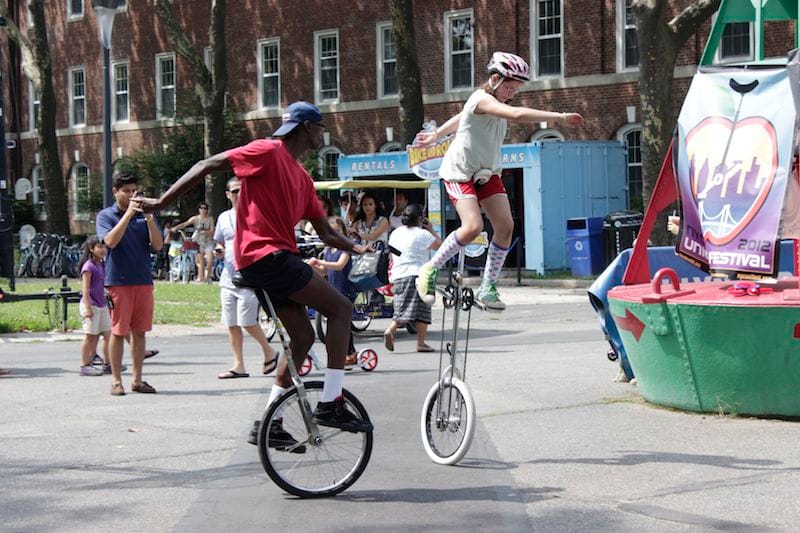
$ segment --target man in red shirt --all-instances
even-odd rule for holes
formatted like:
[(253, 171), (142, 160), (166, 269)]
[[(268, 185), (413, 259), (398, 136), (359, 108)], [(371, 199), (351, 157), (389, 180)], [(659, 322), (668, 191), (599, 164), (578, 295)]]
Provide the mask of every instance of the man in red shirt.
[[(171, 204), (186, 191), (200, 183), (207, 174), (218, 171), (232, 171), (241, 181), (236, 219), (235, 250), (235, 266), (245, 280), (266, 290), (291, 339), (290, 346), (296, 365), (300, 366), (314, 341), (314, 333), (306, 312), (306, 306), (314, 308), (328, 318), (326, 342), (328, 360), (322, 397), (316, 408), (315, 420), (318, 424), (358, 432), (372, 431), (371, 423), (359, 419), (346, 408), (341, 394), (352, 313), (351, 303), (299, 258), (293, 227), (302, 219), (309, 220), (324, 243), (330, 246), (360, 254), (368, 249), (356, 244), (331, 227), (316, 194), (312, 179), (299, 161), (307, 151), (319, 149), (322, 145), (324, 126), (319, 108), (307, 102), (295, 102), (286, 108), (282, 118), (282, 126), (274, 132), (272, 139), (260, 139), (243, 146), (217, 154), (197, 163), (157, 199), (145, 199), (143, 204), (147, 210), (157, 211)], [(293, 385), (285, 360), (281, 360), (267, 406)], [(269, 429), (269, 446), (281, 449), (297, 442), (279, 425), (274, 423)], [(293, 451), (303, 453), (304, 447), (298, 447)], [(250, 443), (255, 443), (252, 430)]]

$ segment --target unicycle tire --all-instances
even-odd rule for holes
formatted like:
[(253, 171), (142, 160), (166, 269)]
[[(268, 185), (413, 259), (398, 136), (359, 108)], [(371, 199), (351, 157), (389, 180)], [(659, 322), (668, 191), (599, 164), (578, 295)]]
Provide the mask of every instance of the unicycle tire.
[(369, 372), (373, 370), (377, 367), (378, 363), (378, 356), (374, 349), (367, 348), (359, 352), (357, 358), (359, 366), (365, 371)]
[[(260, 460), (266, 473), (284, 491), (302, 498), (329, 497), (340, 493), (355, 483), (365, 470), (370, 458), (373, 444), (373, 432), (351, 433), (334, 428), (319, 426), (321, 442), (315, 444), (307, 431), (297, 388), (292, 388), (277, 399), (264, 414), (259, 428), (257, 440)], [(298, 440), (297, 444), (280, 448), (268, 446), (268, 429), (274, 420), (282, 420), (282, 428)], [(343, 390), (344, 401), (350, 411), (363, 420), (369, 420), (366, 410), (357, 398), (347, 390)], [(314, 409), (322, 395), (323, 381), (313, 381), (304, 383), (310, 409)]]
[(470, 446), (474, 435), (476, 420), (474, 401), (468, 386), (458, 378), (443, 378), (441, 382), (434, 383), (426, 397), (421, 414), (421, 435), (425, 451), (433, 462), (444, 465), (454, 465), (464, 457)]

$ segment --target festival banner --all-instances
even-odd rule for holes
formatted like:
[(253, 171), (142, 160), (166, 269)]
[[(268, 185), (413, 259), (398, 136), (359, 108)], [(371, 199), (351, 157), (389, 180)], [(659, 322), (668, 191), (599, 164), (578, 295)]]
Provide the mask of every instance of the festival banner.
[(741, 277), (774, 277), (778, 271), (777, 249), (778, 235), (788, 176), (792, 166), (796, 113), (787, 68), (751, 69), (719, 68), (702, 70), (695, 75), (678, 120), (678, 138), (675, 164), (681, 210), (679, 241), (676, 247), (677, 252), (710, 273), (736, 273)]

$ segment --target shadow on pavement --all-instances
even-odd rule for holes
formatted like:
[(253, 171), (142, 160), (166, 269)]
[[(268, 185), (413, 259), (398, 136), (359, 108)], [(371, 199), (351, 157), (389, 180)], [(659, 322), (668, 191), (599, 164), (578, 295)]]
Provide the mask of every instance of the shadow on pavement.
[(2, 380), (6, 380), (18, 378), (36, 378), (59, 377), (65, 374), (78, 374), (78, 370), (71, 370), (55, 367), (38, 367), (30, 368), (8, 367), (3, 367), (12, 371), (12, 373), (2, 376)]
[(553, 498), (555, 493), (562, 493), (564, 489), (556, 487), (518, 487), (506, 485), (495, 486), (469, 487), (446, 489), (436, 489), (420, 487), (378, 491), (369, 491), (349, 490), (337, 496), (338, 499), (369, 503), (370, 502), (404, 502), (425, 504), (454, 501), (492, 501), (517, 503), (522, 502), (529, 503)]
[(620, 457), (596, 458), (549, 459), (537, 459), (525, 462), (525, 464), (584, 464), (634, 466), (643, 464), (660, 463), (694, 464), (742, 470), (795, 471), (800, 471), (798, 467), (786, 468), (769, 468), (783, 464), (781, 461), (765, 459), (744, 459), (731, 456), (675, 453), (653, 452), (620, 452)]

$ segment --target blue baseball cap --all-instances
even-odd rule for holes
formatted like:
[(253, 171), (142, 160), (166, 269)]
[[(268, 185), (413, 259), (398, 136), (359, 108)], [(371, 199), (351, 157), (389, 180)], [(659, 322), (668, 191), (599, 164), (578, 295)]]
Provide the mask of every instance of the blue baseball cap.
[(293, 103), (286, 107), (282, 116), (282, 124), (272, 135), (272, 137), (283, 137), (290, 133), (296, 126), (307, 121), (318, 124), (322, 122), (322, 115), (319, 109), (313, 104), (303, 101), (299, 101)]

